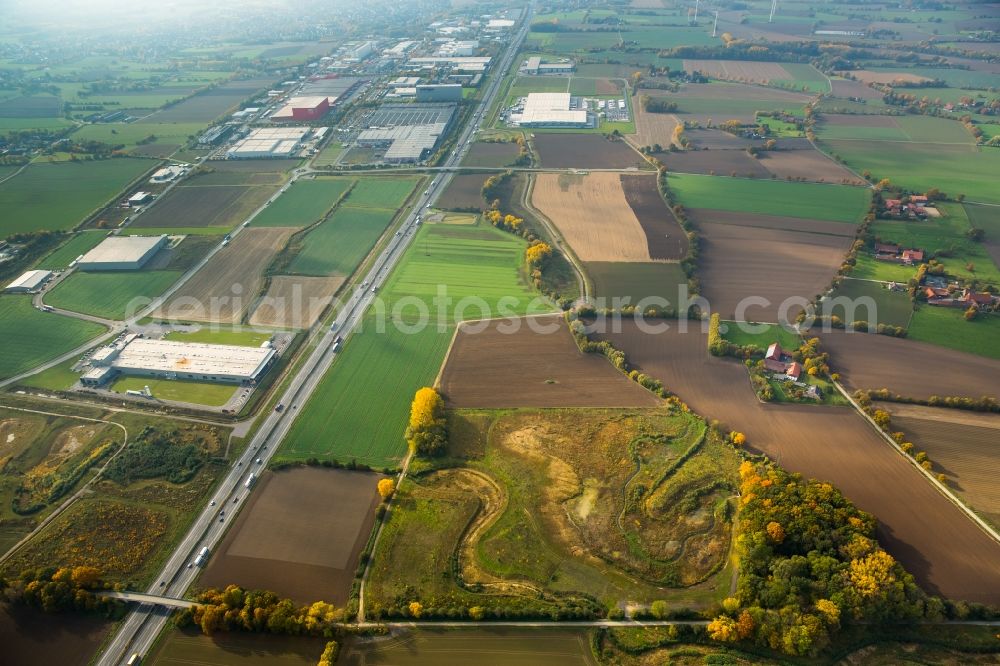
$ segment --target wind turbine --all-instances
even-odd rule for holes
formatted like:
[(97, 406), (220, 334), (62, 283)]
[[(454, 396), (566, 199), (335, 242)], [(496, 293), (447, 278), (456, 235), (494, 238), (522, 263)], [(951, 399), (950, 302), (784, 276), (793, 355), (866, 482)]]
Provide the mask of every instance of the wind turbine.
[(777, 0), (772, 0), (772, 2), (769, 19), (769, 23), (773, 22), (773, 18), (776, 11), (777, 4)]

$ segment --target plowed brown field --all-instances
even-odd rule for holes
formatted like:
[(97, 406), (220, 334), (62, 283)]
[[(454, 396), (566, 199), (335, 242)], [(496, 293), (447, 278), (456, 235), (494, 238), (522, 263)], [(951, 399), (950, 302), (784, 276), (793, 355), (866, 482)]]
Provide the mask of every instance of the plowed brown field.
[(746, 432), (750, 447), (765, 453), (790, 470), (835, 484), (860, 507), (879, 518), (879, 541), (908, 568), (926, 590), (952, 598), (989, 603), (1000, 603), (1000, 546), (939, 492), (904, 457), (894, 451), (854, 410), (841, 408), (759, 403), (751, 390), (745, 369), (736, 360), (712, 358), (707, 352), (707, 333), (699, 332), (678, 333), (678, 322), (670, 322), (671, 330), (658, 335), (641, 332), (633, 322), (623, 322), (623, 332), (605, 336), (624, 351), (634, 366), (659, 379), (705, 418), (718, 419), (727, 427)]
[(774, 80), (790, 80), (795, 78), (778, 63), (768, 62), (740, 61), (712, 60), (684, 59), (684, 68), (687, 73), (699, 72), (716, 79), (761, 83), (765, 83)]
[(309, 328), (315, 323), (345, 280), (343, 276), (319, 277), (291, 276), (273, 276), (264, 298), (257, 304), (249, 320), (251, 325), (299, 328)]
[(482, 197), (482, 188), (486, 180), (491, 174), (480, 172), (467, 174), (456, 174), (435, 204), (439, 208), (447, 210), (482, 209), (486, 204)]
[(743, 150), (720, 150), (691, 150), (682, 152), (664, 153), (657, 156), (667, 167), (670, 172), (730, 176), (770, 178), (770, 173), (765, 167), (763, 162), (749, 155)]
[(642, 167), (648, 165), (644, 158), (623, 141), (612, 141), (598, 134), (546, 133), (536, 133), (532, 141), (542, 166), (550, 168), (577, 168), (582, 169), (603, 168), (620, 169), (632, 167)]
[(811, 181), (862, 185), (866, 182), (846, 168), (818, 151), (796, 150), (778, 150), (761, 153), (760, 163), (763, 168), (781, 178), (804, 178)]
[(263, 273), (276, 253), (283, 247), (295, 228), (247, 228), (234, 237), (230, 245), (222, 249), (215, 255), (157, 310), (152, 314), (155, 318), (228, 323), (239, 323), (247, 309), (254, 301), (263, 281)]
[(626, 200), (639, 222), (646, 236), (648, 255), (651, 260), (681, 260), (688, 252), (688, 238), (669, 210), (659, 192), (655, 176), (649, 175), (621, 175), (620, 179)]
[(223, 587), (234, 583), (250, 589), (267, 589), (300, 603), (311, 603), (320, 599), (340, 606), (347, 601), (361, 551), (370, 536), (378, 501), (376, 486), (382, 475), (312, 467), (264, 473), (244, 508), (211, 559), (200, 581), (201, 585)]
[(475, 322), (459, 328), (438, 384), (450, 407), (465, 408), (561, 407), (641, 407), (662, 404), (659, 399), (615, 369), (602, 355), (580, 353), (561, 315), (519, 319), (517, 332), (508, 332), (511, 321)]
[(831, 367), (840, 372), (845, 385), (852, 389), (888, 389), (894, 393), (913, 398), (926, 399), (932, 396), (962, 396), (976, 398), (987, 395), (1000, 399), (1000, 361), (915, 341), (878, 335), (856, 334), (835, 331), (822, 335), (823, 348), (831, 354)]

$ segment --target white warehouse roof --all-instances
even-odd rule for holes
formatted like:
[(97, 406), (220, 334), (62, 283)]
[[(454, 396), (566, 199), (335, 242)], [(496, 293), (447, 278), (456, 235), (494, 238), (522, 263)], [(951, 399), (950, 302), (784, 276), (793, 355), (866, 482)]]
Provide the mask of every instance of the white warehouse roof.
[(276, 353), (273, 348), (227, 345), (135, 338), (126, 344), (112, 361), (111, 366), (125, 372), (133, 371), (163, 373), (190, 374), (231, 378), (254, 379), (261, 372)]
[(6, 286), (6, 291), (33, 291), (42, 286), (51, 275), (51, 271), (41, 270), (28, 270), (12, 282)]
[(115, 264), (127, 262), (141, 262), (149, 257), (151, 253), (167, 242), (166, 236), (113, 236), (107, 238), (94, 248), (85, 254), (79, 261), (79, 266), (96, 266), (102, 264)]

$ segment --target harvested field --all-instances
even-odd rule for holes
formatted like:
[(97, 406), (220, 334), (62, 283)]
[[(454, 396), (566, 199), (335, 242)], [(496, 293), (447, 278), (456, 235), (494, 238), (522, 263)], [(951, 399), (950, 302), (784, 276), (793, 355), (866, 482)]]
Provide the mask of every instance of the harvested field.
[(865, 181), (842, 165), (816, 150), (795, 150), (789, 151), (788, 150), (767, 151), (761, 154), (759, 163), (764, 169), (782, 179), (802, 178), (816, 182), (847, 183), (857, 185), (864, 185)]
[(0, 639), (4, 647), (4, 661), (9, 664), (60, 664), (66, 666), (83, 666), (89, 664), (114, 624), (96, 615), (68, 613), (56, 614), (5, 603), (0, 606)]
[(482, 188), (485, 181), (492, 174), (484, 173), (472, 173), (470, 174), (455, 174), (447, 187), (435, 204), (438, 208), (451, 210), (460, 209), (473, 209), (480, 210), (486, 205), (482, 197)]
[(286, 243), (295, 229), (277, 227), (273, 228), (248, 228), (236, 235), (230, 245), (222, 249), (161, 306), (153, 313), (154, 317), (166, 319), (228, 323), (239, 323), (260, 289), (263, 278), (263, 273), (275, 255)]
[(750, 146), (760, 145), (763, 141), (737, 136), (717, 129), (692, 129), (684, 131), (693, 147), (699, 149), (728, 149), (741, 151)]
[(622, 333), (606, 335), (638, 369), (659, 379), (700, 414), (746, 433), (749, 446), (770, 456), (787, 469), (833, 483), (861, 508), (874, 514), (879, 520), (878, 536), (883, 546), (905, 565), (927, 591), (956, 599), (994, 603), (1000, 602), (1000, 547), (926, 481), (913, 465), (893, 450), (858, 414), (848, 408), (758, 403), (744, 369), (736, 360), (711, 357), (707, 352), (707, 333), (698, 330), (695, 322), (688, 333), (678, 332), (679, 322), (669, 322), (672, 328), (658, 335), (641, 332), (633, 322), (625, 321)]
[(904, 432), (907, 440), (914, 444), (914, 451), (926, 451), (934, 466), (934, 472), (946, 474), (946, 484), (973, 509), (995, 527), (1000, 527), (1000, 485), (996, 481), (996, 442), (1000, 434), (1000, 415), (973, 413), (953, 409), (891, 403), (879, 403), (879, 407), (891, 412), (893, 429)]
[(918, 83), (931, 80), (929, 78), (909, 73), (876, 71), (866, 70), (853, 70), (849, 72), (838, 72), (839, 75), (849, 75), (858, 81), (865, 84), (877, 83), (884, 84), (891, 84), (895, 82), (912, 83)]
[(249, 98), (274, 82), (271, 78), (252, 79), (231, 81), (199, 93), (152, 115), (147, 119), (151, 122), (191, 122), (208, 123), (229, 110), (233, 109), (242, 101)]
[(762, 111), (784, 109), (793, 109), (801, 107), (812, 98), (808, 95), (801, 93), (738, 83), (715, 83), (705, 84), (687, 84), (677, 93), (669, 95), (671, 99), (679, 104), (679, 117), (683, 120), (694, 120), (705, 123), (709, 120), (719, 123), (726, 120), (735, 119), (748, 123), (755, 122), (755, 111)]
[(823, 348), (831, 354), (830, 364), (841, 376), (846, 386), (851, 389), (887, 389), (892, 393), (925, 400), (932, 396), (963, 396), (977, 398), (987, 395), (1000, 399), (1000, 360), (987, 358), (916, 341), (877, 335), (857, 334), (834, 331), (822, 336)]
[(209, 163), (213, 171), (223, 173), (283, 173), (289, 171), (301, 162), (296, 159), (269, 159), (265, 160), (229, 160), (213, 161)]
[(684, 231), (676, 221), (660, 194), (655, 177), (650, 175), (620, 175), (620, 181), (626, 200), (639, 222), (646, 236), (649, 260), (680, 260), (686, 256), (688, 249), (688, 240)]
[(537, 175), (532, 194), (532, 204), (556, 225), (577, 256), (583, 261), (627, 261), (642, 262), (651, 260), (646, 235), (641, 224), (626, 200), (619, 173), (593, 173), (588, 175), (546, 174)]
[(670, 306), (676, 307), (680, 299), (680, 288), (687, 288), (687, 277), (679, 263), (655, 262), (585, 262), (584, 269), (593, 284), (593, 296), (598, 299), (604, 299), (608, 307), (614, 307), (613, 299), (629, 299), (620, 303), (637, 305), (644, 299), (656, 299), (657, 302), (647, 302), (642, 305), (665, 305), (658, 299), (665, 299)]
[(646, 160), (623, 141), (612, 141), (599, 134), (549, 133), (536, 133), (533, 140), (541, 165), (552, 168), (617, 168), (642, 167), (647, 165)]
[(496, 143), (476, 142), (469, 150), (462, 162), (463, 166), (488, 167), (503, 167), (510, 166), (518, 156), (520, 147), (515, 143)]
[(438, 384), (450, 408), (566, 407), (628, 407), (655, 406), (661, 402), (653, 394), (627, 378), (601, 355), (581, 353), (560, 314), (540, 317), (467, 323), (459, 327)]
[(720, 313), (724, 319), (731, 319), (776, 322), (781, 318), (791, 321), (806, 303), (826, 288), (852, 243), (853, 237), (804, 232), (790, 232), (767, 227), (781, 224), (781, 220), (770, 220), (767, 216), (747, 214), (743, 216), (747, 226), (737, 226), (733, 224), (701, 223), (701, 261), (698, 272), (703, 286), (702, 294), (710, 304), (712, 311)]
[(312, 327), (320, 317), (323, 311), (332, 301), (334, 295), (345, 281), (344, 277), (273, 276), (264, 297), (255, 307), (248, 321), (253, 326), (269, 326), (306, 329)]
[(689, 217), (696, 225), (709, 224), (720, 224), (733, 225), (739, 227), (811, 233), (854, 238), (855, 230), (853, 226), (839, 222), (772, 215), (753, 214), (734, 211), (692, 208), (687, 211)]
[(769, 178), (771, 174), (765, 167), (763, 162), (751, 156), (742, 150), (691, 150), (680, 152), (667, 152), (656, 155), (665, 164), (670, 172), (749, 177)]
[(786, 80), (795, 78), (778, 63), (770, 62), (715, 60), (684, 59), (684, 68), (687, 73), (699, 72), (711, 78), (759, 83), (764, 83), (774, 80)]
[(303, 604), (321, 600), (340, 605), (347, 601), (361, 551), (368, 539), (374, 522), (374, 512), (379, 500), (375, 485), (382, 475), (312, 467), (263, 473), (257, 488), (216, 551), (200, 580), (201, 585), (223, 587), (233, 582), (250, 589), (268, 589)]
[[(633, 104), (636, 126), (636, 134), (628, 139), (637, 147), (648, 146), (658, 143), (665, 148), (672, 143), (672, 134), (674, 129), (679, 122), (678, 118), (672, 113), (655, 113), (645, 111), (642, 102)], [(654, 98), (660, 95), (649, 95)]]
[(136, 218), (132, 226), (138, 228), (165, 228), (234, 227), (260, 206), (278, 190), (280, 182), (269, 176), (267, 182), (249, 183), (255, 174), (249, 173), (238, 176), (237, 184), (217, 184), (213, 182), (231, 174), (227, 172), (220, 172), (197, 177), (188, 185), (182, 185), (175, 188)]
[(880, 100), (884, 97), (881, 92), (870, 87), (859, 81), (855, 81), (847, 79), (831, 79), (832, 89), (832, 96), (840, 98), (849, 98), (853, 97), (868, 100)]

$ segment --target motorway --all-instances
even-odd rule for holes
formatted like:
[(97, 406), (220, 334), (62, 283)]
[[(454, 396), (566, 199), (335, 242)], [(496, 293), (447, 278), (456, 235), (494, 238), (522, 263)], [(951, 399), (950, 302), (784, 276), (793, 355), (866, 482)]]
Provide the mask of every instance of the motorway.
[[(384, 249), (376, 258), (361, 285), (344, 304), (330, 328), (321, 333), (318, 343), (280, 398), (279, 407), (269, 414), (244, 452), (221, 482), (205, 508), (175, 550), (147, 593), (156, 596), (182, 598), (201, 570), (194, 562), (198, 552), (205, 546), (211, 551), (221, 540), (229, 523), (243, 505), (254, 485), (249, 476), (263, 470), (290, 429), (299, 410), (303, 407), (338, 354), (341, 346), (350, 342), (348, 336), (358, 325), (376, 296), (376, 290), (382, 285), (413, 239), (422, 213), (447, 187), (453, 175), (449, 170), (436, 176)], [(133, 653), (145, 655), (168, 621), (171, 610), (160, 606), (141, 604), (130, 612), (96, 663), (102, 666), (114, 666), (125, 663)], [(444, 167), (457, 167), (471, 144), (485, 113), (496, 96), (526, 34), (532, 12), (530, 8), (517, 34), (497, 65), (477, 110), (458, 138), (455, 149), (445, 162)]]

